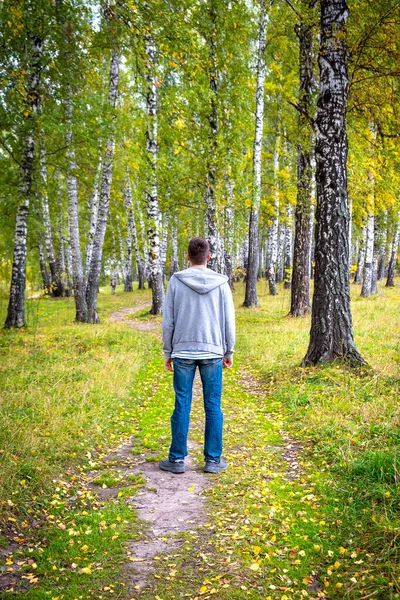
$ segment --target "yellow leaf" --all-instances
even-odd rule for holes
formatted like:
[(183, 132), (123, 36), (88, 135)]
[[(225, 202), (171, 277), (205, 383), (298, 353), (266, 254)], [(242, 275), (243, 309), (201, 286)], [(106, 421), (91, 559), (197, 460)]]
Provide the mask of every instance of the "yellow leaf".
[(79, 573), (84, 574), (91, 574), (91, 566), (86, 566), (88, 567), (84, 567), (79, 570)]
[(203, 594), (207, 592), (208, 590), (207, 586), (202, 586), (199, 591), (200, 594)]
[(262, 549), (260, 546), (254, 546), (252, 547), (254, 555), (259, 555)]
[(250, 565), (250, 569), (254, 571), (258, 571), (260, 569), (260, 565), (257, 563), (253, 563)]

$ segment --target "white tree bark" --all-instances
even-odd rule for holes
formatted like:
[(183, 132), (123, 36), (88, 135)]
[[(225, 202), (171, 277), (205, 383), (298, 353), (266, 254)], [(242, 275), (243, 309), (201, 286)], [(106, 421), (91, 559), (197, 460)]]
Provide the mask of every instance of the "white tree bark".
[[(102, 177), (97, 221), (86, 291), (86, 297), (88, 310), (87, 319), (89, 323), (99, 323), (100, 320), (97, 309), (97, 296), (100, 278), (103, 249), (105, 235), (109, 211), (113, 164), (115, 148), (115, 125), (116, 115), (114, 113), (103, 157)], [(118, 51), (113, 50), (110, 67), (109, 80), (108, 104), (115, 112), (118, 94), (118, 88), (120, 57)]]
[(100, 154), (93, 189), (90, 198), (89, 206), (90, 214), (90, 221), (88, 237), (86, 249), (85, 272), (86, 279), (88, 279), (93, 249), (95, 235), (98, 215), (99, 201), (99, 187), (102, 168), (102, 158)]
[(63, 291), (59, 276), (54, 248), (51, 222), (49, 205), (47, 187), (47, 175), (46, 154), (43, 137), (41, 140), (40, 155), (40, 185), (41, 206), (43, 221), (44, 233), (44, 237), (51, 279), (49, 293), (54, 296), (63, 296)]
[(147, 169), (146, 203), (148, 223), (147, 233), (149, 252), (149, 262), (152, 293), (152, 301), (151, 314), (162, 314), (164, 299), (163, 280), (160, 261), (160, 242), (159, 219), (158, 187), (157, 172), (157, 135), (158, 103), (156, 65), (156, 49), (153, 39), (146, 37), (146, 50), (148, 66), (146, 76), (148, 85), (147, 90), (147, 116), (146, 147), (148, 168)]
[(27, 92), (26, 109), (27, 115), (25, 123), (25, 131), (23, 135), (23, 149), (20, 164), (18, 189), (19, 205), (17, 212), (15, 226), (13, 259), (9, 301), (7, 315), (4, 327), (6, 328), (26, 326), (25, 313), (26, 264), (27, 254), (27, 243), (29, 207), (32, 190), (33, 165), (35, 156), (35, 121), (41, 103), (40, 84), (42, 50), (42, 39), (36, 35), (30, 37), (29, 41), (31, 45), (29, 49), (29, 79)]
[(315, 247), (315, 270), (310, 341), (303, 365), (314, 365), (321, 362), (329, 362), (339, 358), (360, 364), (365, 362), (356, 349), (354, 342), (350, 304), (349, 269), (349, 211), (347, 193), (347, 124), (346, 116), (348, 85), (346, 35), (348, 8), (345, 0), (320, 0), (320, 38), (319, 61), (320, 79), (317, 116), (315, 124), (316, 132), (316, 142), (315, 146), (317, 197)]
[(372, 212), (368, 213), (366, 228), (367, 229), (366, 240), (365, 260), (364, 267), (364, 274), (362, 287), (361, 294), (362, 297), (369, 297), (371, 293), (373, 275), (372, 271), (373, 267), (374, 236), (375, 224), (375, 218)]
[(171, 266), (170, 273), (171, 275), (180, 270), (179, 264), (178, 245), (178, 219), (176, 213), (173, 218), (172, 235), (172, 253)]
[(166, 266), (167, 250), (168, 244), (169, 222), (169, 214), (165, 212), (162, 216), (162, 239), (160, 251), (160, 264), (162, 272), (163, 280), (165, 279), (166, 271)]
[(253, 174), (252, 201), (250, 213), (249, 230), (248, 253), (246, 279), (246, 285), (244, 306), (250, 307), (259, 305), (256, 285), (257, 285), (259, 254), (259, 215), (261, 195), (261, 165), (264, 121), (264, 93), (265, 73), (266, 69), (265, 62), (267, 19), (264, 0), (260, 0), (260, 7), (258, 45), (257, 70), (257, 78), (255, 99), (256, 103), (255, 125), (255, 129), (253, 149)]
[(388, 267), (388, 272), (386, 286), (389, 287), (393, 287), (395, 284), (395, 277), (396, 267), (398, 252), (400, 241), (400, 210), (397, 216), (398, 220), (392, 244)]
[(360, 242), (359, 246), (357, 266), (354, 279), (354, 283), (361, 284), (363, 280), (363, 274), (364, 270), (366, 249), (367, 235), (367, 229), (368, 231), (367, 225), (364, 225)]
[(66, 250), (66, 243), (64, 229), (62, 196), (61, 183), (61, 176), (59, 166), (56, 170), (57, 190), (57, 209), (58, 207), (57, 224), (59, 245), (58, 268), (59, 278), (63, 296), (69, 296), (71, 292), (69, 281), (69, 276), (67, 273)]
[(285, 227), (285, 237), (284, 244), (285, 250), (284, 255), (284, 289), (290, 289), (291, 285), (291, 276), (293, 256), (293, 220), (294, 208), (290, 203), (287, 207), (287, 219)]
[(279, 182), (278, 180), (279, 164), (280, 134), (278, 129), (273, 157), (274, 175), (274, 206), (273, 208), (274, 212), (270, 232), (271, 237), (270, 242), (270, 257), (267, 274), (269, 286), (269, 292), (272, 296), (277, 294), (276, 285), (277, 260), (278, 258), (278, 239), (279, 217)]

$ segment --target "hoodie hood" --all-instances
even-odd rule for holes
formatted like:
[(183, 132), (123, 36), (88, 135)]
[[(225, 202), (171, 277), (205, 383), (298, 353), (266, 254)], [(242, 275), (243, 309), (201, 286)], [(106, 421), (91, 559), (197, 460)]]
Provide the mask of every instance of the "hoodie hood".
[(188, 287), (200, 294), (205, 294), (228, 281), (228, 276), (220, 274), (208, 268), (191, 267), (189, 268), (175, 273), (174, 276)]

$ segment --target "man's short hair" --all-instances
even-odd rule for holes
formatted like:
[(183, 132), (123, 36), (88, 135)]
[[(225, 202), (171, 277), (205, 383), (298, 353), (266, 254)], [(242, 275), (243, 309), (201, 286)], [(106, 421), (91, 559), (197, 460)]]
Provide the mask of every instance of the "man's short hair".
[(188, 254), (192, 263), (197, 264), (205, 264), (206, 260), (209, 253), (209, 244), (206, 239), (200, 238), (193, 238), (189, 241), (188, 250)]

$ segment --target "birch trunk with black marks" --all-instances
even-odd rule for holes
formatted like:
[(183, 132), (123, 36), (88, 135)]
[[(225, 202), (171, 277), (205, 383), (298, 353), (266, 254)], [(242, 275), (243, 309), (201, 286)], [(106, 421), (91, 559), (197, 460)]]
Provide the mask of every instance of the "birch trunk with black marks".
[(371, 279), (371, 294), (377, 294), (378, 292), (377, 286), (378, 278), (378, 272), (379, 252), (380, 248), (379, 241), (379, 231), (380, 225), (378, 216), (375, 216), (374, 221), (374, 241), (372, 258)]
[[(135, 230), (132, 230), (133, 236), (136, 260), (138, 262), (138, 256), (142, 257), (141, 258), (141, 264), (142, 272), (139, 268), (139, 263), (137, 262), (138, 266), (139, 289), (145, 289), (145, 282), (148, 271), (149, 273), (148, 258), (149, 254), (147, 244), (147, 239), (142, 208), (138, 198), (136, 203), (139, 220), (140, 231), (142, 239), (142, 243), (143, 253), (141, 254), (140, 250), (139, 241), (136, 229), (136, 223), (135, 218), (133, 222), (135, 226)], [(141, 285), (141, 275), (142, 277), (142, 288)]]
[(270, 229), (270, 255), (267, 276), (269, 287), (269, 291), (270, 295), (277, 295), (276, 282), (278, 251), (279, 209), (279, 184), (278, 180), (279, 164), (280, 135), (278, 130), (276, 137), (276, 140), (273, 159), (274, 171), (274, 203), (273, 210), (274, 212)]
[(116, 217), (117, 229), (117, 233), (119, 249), (119, 260), (118, 262), (122, 276), (122, 281), (125, 289), (125, 283), (126, 273), (125, 266), (126, 268), (125, 254), (124, 243), (121, 228), (121, 224), (119, 215), (117, 213)]
[(58, 240), (59, 244), (58, 265), (58, 269), (59, 277), (62, 289), (62, 295), (66, 297), (70, 296), (71, 292), (68, 275), (67, 276), (66, 257), (66, 242), (65, 238), (63, 216), (64, 212), (63, 209), (61, 185), (61, 177), (60, 170), (57, 166), (56, 172), (57, 188), (57, 205), (58, 211), (57, 220)]
[(26, 270), (28, 223), (29, 207), (32, 190), (33, 167), (35, 155), (35, 128), (36, 116), (41, 105), (40, 84), (42, 49), (42, 39), (36, 35), (27, 40), (30, 44), (29, 68), (29, 77), (26, 98), (26, 118), (23, 139), (23, 147), (19, 172), (18, 195), (19, 204), (16, 216), (13, 250), (13, 258), (9, 300), (6, 320), (4, 328), (21, 327), (26, 326), (25, 309)]
[(169, 214), (165, 212), (162, 216), (162, 237), (160, 251), (160, 265), (162, 273), (163, 281), (165, 280), (166, 272), (167, 245), (168, 245), (169, 221)]
[(111, 226), (112, 249), (111, 258), (110, 273), (110, 277), (111, 295), (115, 294), (115, 290), (119, 279), (118, 264), (116, 246), (115, 233), (114, 228), (115, 227)]
[[(124, 183), (123, 190), (125, 203), (126, 223), (126, 251), (124, 287), (124, 292), (129, 292), (133, 291), (132, 283), (133, 283), (132, 265), (133, 249), (133, 230), (135, 230), (135, 236), (137, 239), (136, 232), (136, 226), (134, 221), (134, 217), (131, 186), (129, 176)], [(139, 263), (136, 261), (137, 269), (139, 273)]]
[[(72, 276), (72, 288), (74, 293), (75, 311), (75, 320), (79, 322), (86, 322), (87, 316), (87, 306), (85, 294), (86, 290), (86, 281), (84, 275), (80, 243), (79, 218), (77, 171), (73, 129), (73, 100), (74, 92), (71, 80), (67, 72), (63, 93), (65, 99), (64, 103), (65, 125), (66, 129), (65, 138), (67, 148), (66, 153), (66, 169), (68, 204), (68, 233), (67, 264), (68, 276)], [(63, 0), (56, 0), (57, 20), (63, 35), (60, 41), (60, 56), (66, 64), (69, 55), (73, 28), (67, 20), (63, 11)]]
[(170, 273), (171, 277), (176, 271), (177, 273), (180, 269), (179, 265), (178, 250), (178, 222), (177, 215), (174, 215), (173, 219), (172, 232), (172, 251), (171, 264)]
[(287, 211), (287, 219), (285, 227), (285, 236), (284, 271), (284, 289), (290, 289), (291, 287), (292, 259), (293, 255), (293, 206), (288, 204)]
[(51, 280), (49, 291), (50, 294), (55, 297), (64, 295), (63, 287), (59, 275), (54, 248), (49, 205), (47, 189), (47, 175), (46, 154), (44, 144), (42, 139), (42, 144), (40, 148), (40, 184), (41, 207), (44, 231), (44, 237)]
[(147, 69), (146, 76), (148, 86), (146, 99), (147, 109), (146, 149), (147, 167), (146, 205), (147, 211), (147, 230), (149, 265), (152, 294), (152, 305), (149, 313), (154, 315), (163, 313), (164, 293), (163, 279), (160, 262), (160, 242), (159, 219), (158, 187), (157, 170), (157, 136), (158, 102), (156, 67), (156, 48), (153, 39), (146, 38)]
[(79, 220), (78, 191), (76, 172), (77, 168), (75, 155), (74, 138), (72, 128), (72, 92), (69, 88), (69, 96), (66, 101), (65, 107), (67, 127), (66, 139), (67, 147), (67, 178), (68, 200), (69, 228), (69, 244), (71, 255), (72, 278), (76, 313), (75, 320), (79, 322), (87, 322), (87, 306), (85, 294), (86, 288), (86, 284), (83, 269), (80, 242)]
[(398, 217), (398, 221), (393, 240), (390, 255), (388, 266), (388, 270), (386, 286), (389, 287), (395, 287), (395, 279), (396, 267), (398, 252), (400, 241), (400, 211)]
[(374, 237), (375, 223), (375, 218), (373, 214), (369, 213), (367, 218), (366, 231), (366, 243), (365, 256), (364, 271), (361, 294), (361, 297), (369, 297), (371, 293), (372, 285), (372, 280), (373, 276), (372, 272), (373, 266)]
[(255, 130), (253, 148), (253, 174), (252, 199), (249, 222), (248, 249), (245, 296), (243, 306), (249, 307), (258, 306), (259, 304), (257, 292), (257, 281), (259, 266), (259, 216), (261, 196), (261, 167), (264, 121), (264, 88), (266, 67), (265, 62), (267, 19), (265, 7), (265, 0), (260, 0), (260, 15), (258, 39), (257, 74), (257, 78), (255, 98), (256, 105), (255, 118)]
[[(115, 132), (116, 114), (114, 113), (111, 119), (110, 131), (107, 139), (102, 162), (102, 174), (97, 221), (86, 291), (87, 311), (87, 322), (92, 323), (99, 323), (100, 320), (97, 309), (97, 297), (100, 278), (102, 257), (104, 241), (109, 211), (110, 197), (112, 178), (113, 163), (115, 147)], [(114, 112), (115, 111), (118, 95), (118, 87), (120, 58), (118, 50), (113, 50), (110, 67), (109, 80), (108, 104)]]
[(99, 201), (99, 186), (102, 167), (102, 160), (100, 157), (99, 160), (92, 192), (90, 198), (89, 206), (90, 216), (90, 220), (88, 237), (86, 249), (85, 271), (86, 279), (88, 278), (89, 274), (95, 235), (98, 215)]
[(361, 284), (363, 280), (364, 267), (365, 263), (366, 248), (367, 234), (367, 225), (365, 225), (362, 230), (362, 234), (359, 245), (358, 254), (357, 267), (354, 278), (354, 284)]
[(278, 243), (277, 261), (276, 278), (276, 282), (281, 283), (284, 278), (284, 255), (285, 233), (285, 227), (282, 222), (279, 224)]
[(295, 226), (293, 256), (293, 267), (291, 283), (291, 302), (290, 315), (294, 317), (303, 317), (310, 312), (310, 254), (311, 240), (310, 221), (312, 210), (312, 144), (313, 138), (311, 126), (308, 119), (312, 104), (313, 78), (313, 35), (311, 26), (301, 21), (296, 30), (299, 41), (299, 106), (298, 127), (299, 141), (297, 147), (297, 198), (295, 212)]
[(37, 234), (38, 240), (39, 266), (42, 279), (42, 288), (46, 294), (50, 294), (51, 281), (51, 277), (47, 267), (45, 246), (44, 237), (42, 229), (43, 218), (41, 214), (40, 207), (39, 193), (35, 191), (34, 196), (33, 210), (36, 218), (38, 230)]
[(223, 243), (219, 229), (219, 219), (216, 201), (216, 193), (218, 174), (217, 164), (218, 156), (218, 110), (217, 106), (218, 88), (218, 74), (216, 50), (217, 46), (217, 34), (216, 29), (217, 11), (213, 1), (210, 8), (210, 34), (207, 40), (209, 61), (208, 60), (209, 69), (208, 76), (209, 80), (210, 110), (208, 116), (209, 129), (208, 140), (208, 146), (206, 156), (206, 176), (204, 200), (206, 206), (205, 217), (205, 235), (209, 243), (210, 253), (211, 258), (208, 263), (208, 267), (218, 272), (223, 273), (225, 269)]
[(313, 298), (310, 342), (307, 353), (303, 361), (303, 365), (314, 365), (320, 362), (329, 362), (338, 358), (344, 358), (355, 363), (365, 362), (356, 349), (353, 337), (352, 321), (350, 303), (348, 229), (349, 231), (349, 212), (347, 194), (347, 134), (346, 111), (348, 87), (348, 81), (346, 61), (346, 27), (348, 16), (348, 8), (345, 0), (320, 0), (321, 14), (320, 21), (321, 31), (319, 56), (320, 84), (316, 125), (316, 145), (315, 149), (317, 197), (315, 254), (315, 282)]
[(378, 234), (378, 259), (377, 276), (377, 280), (380, 281), (384, 279), (385, 275), (386, 252), (387, 240), (387, 217), (388, 219), (387, 211), (384, 211), (382, 218), (379, 222), (380, 222), (380, 230)]
[(231, 177), (227, 173), (226, 177), (227, 205), (225, 209), (225, 222), (224, 227), (225, 237), (224, 235), (225, 243), (225, 253), (224, 257), (225, 265), (225, 273), (227, 276), (229, 285), (233, 290), (233, 264), (234, 242), (234, 230), (235, 226), (234, 219), (234, 200), (235, 202), (233, 184)]

